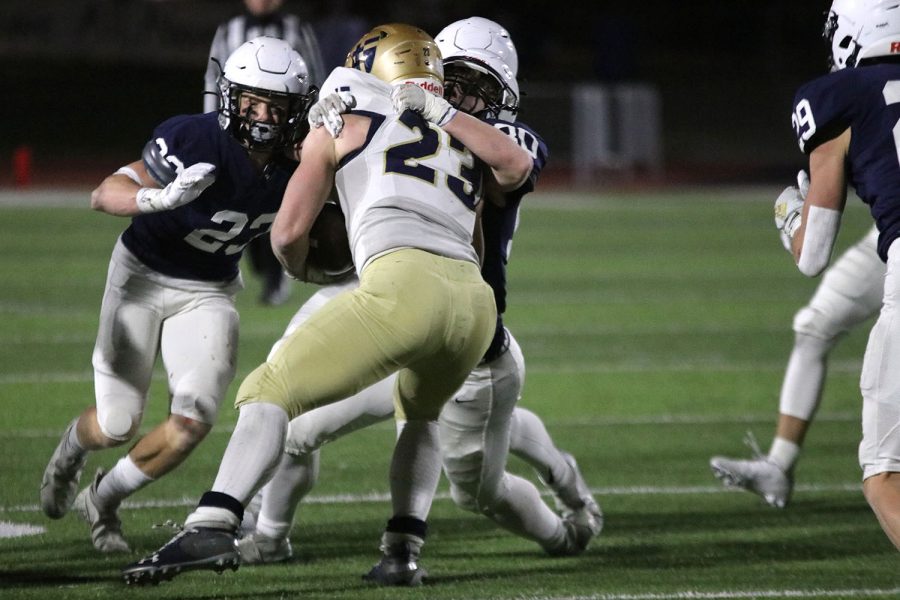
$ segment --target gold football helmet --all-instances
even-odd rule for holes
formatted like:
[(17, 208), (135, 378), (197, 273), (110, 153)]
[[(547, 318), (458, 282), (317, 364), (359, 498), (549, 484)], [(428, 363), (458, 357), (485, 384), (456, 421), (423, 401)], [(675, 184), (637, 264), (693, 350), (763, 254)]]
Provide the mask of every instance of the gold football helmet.
[(398, 83), (406, 81), (414, 81), (421, 84), (431, 80), (440, 89), (428, 90), (442, 96), (444, 74), (440, 50), (432, 37), (420, 28), (400, 23), (392, 23), (378, 26), (363, 35), (347, 56), (344, 66), (369, 73), (388, 83)]

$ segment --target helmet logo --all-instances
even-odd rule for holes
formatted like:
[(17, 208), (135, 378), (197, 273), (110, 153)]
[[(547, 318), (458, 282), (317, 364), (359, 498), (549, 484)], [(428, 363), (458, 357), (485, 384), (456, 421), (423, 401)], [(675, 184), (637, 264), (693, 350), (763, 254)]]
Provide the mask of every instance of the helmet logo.
[(890, 53), (893, 54), (900, 53), (900, 42), (895, 41), (890, 43)]
[(361, 41), (351, 53), (351, 68), (359, 70), (368, 73), (372, 71), (376, 50), (377, 43), (387, 35), (382, 31), (377, 35)]

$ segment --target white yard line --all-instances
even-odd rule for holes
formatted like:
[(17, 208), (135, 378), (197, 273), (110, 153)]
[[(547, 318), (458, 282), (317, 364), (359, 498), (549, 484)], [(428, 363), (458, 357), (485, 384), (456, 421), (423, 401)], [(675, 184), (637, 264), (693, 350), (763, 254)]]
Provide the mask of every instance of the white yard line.
[[(647, 486), (625, 487), (595, 487), (590, 490), (598, 496), (657, 496), (680, 495), (702, 495), (732, 493), (743, 493), (739, 490), (733, 490), (717, 486)], [(362, 494), (312, 495), (304, 499), (305, 504), (336, 505), (380, 503), (390, 503), (390, 492), (373, 492)], [(122, 504), (122, 509), (133, 510), (195, 506), (198, 498), (183, 496), (179, 498), (162, 499), (139, 501), (127, 501)], [(861, 492), (861, 483), (857, 482), (821, 485), (813, 484), (801, 484), (794, 487), (795, 491), (804, 492)], [(0, 506), (0, 513), (39, 513), (41, 509), (38, 504), (25, 504), (21, 505)], [(435, 500), (451, 500), (449, 493), (437, 493)]]
[[(600, 416), (580, 417), (576, 420), (556, 419), (551, 421), (554, 426), (611, 427), (634, 425), (640, 426), (667, 425), (723, 425), (746, 424), (770, 424), (773, 420), (772, 413), (763, 413), (756, 415), (699, 414), (618, 416), (604, 417)], [(62, 430), (52, 429), (11, 429), (7, 430), (0, 428), (0, 435), (5, 439), (29, 439), (40, 438), (57, 439)], [(820, 422), (855, 423), (861, 418), (858, 412), (835, 412), (818, 414), (815, 419)], [(217, 425), (211, 433), (220, 435), (229, 434), (233, 431), (233, 426)]]

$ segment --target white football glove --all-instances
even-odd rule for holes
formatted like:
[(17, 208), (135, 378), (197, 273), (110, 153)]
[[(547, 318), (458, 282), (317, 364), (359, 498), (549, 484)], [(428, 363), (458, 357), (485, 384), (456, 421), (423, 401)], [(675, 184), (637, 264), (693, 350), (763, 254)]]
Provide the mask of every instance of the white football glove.
[(775, 201), (774, 210), (775, 224), (784, 247), (787, 251), (792, 253), (792, 239), (802, 222), (802, 209), (809, 187), (809, 178), (805, 170), (800, 170), (797, 177), (798, 185), (785, 188)]
[(311, 128), (318, 128), (324, 125), (326, 129), (333, 138), (337, 138), (340, 134), (344, 124), (341, 114), (348, 112), (356, 106), (356, 98), (348, 92), (337, 92), (321, 97), (317, 101), (310, 109), (308, 113), (308, 122)]
[(410, 109), (421, 114), (426, 120), (441, 127), (445, 126), (456, 114), (457, 110), (451, 106), (449, 102), (438, 96), (426, 91), (418, 85), (411, 83), (407, 83), (395, 87), (391, 96), (392, 103), (397, 113), (402, 113), (405, 109)]
[(184, 169), (177, 175), (175, 179), (164, 188), (151, 188), (143, 187), (138, 190), (136, 195), (137, 207), (143, 213), (150, 213), (173, 209), (193, 201), (208, 187), (215, 181), (215, 165), (208, 163), (200, 162)]

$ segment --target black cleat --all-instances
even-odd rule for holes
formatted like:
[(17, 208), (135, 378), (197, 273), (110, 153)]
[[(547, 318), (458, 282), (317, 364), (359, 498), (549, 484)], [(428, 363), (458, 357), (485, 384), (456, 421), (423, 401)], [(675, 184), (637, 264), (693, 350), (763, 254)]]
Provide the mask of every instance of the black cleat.
[(152, 554), (122, 569), (122, 575), (126, 584), (146, 585), (150, 584), (155, 585), (162, 581), (169, 581), (184, 571), (197, 570), (212, 570), (220, 573), (226, 569), (237, 570), (240, 560), (235, 537), (231, 531), (206, 527), (189, 527), (184, 529), (158, 550)]

